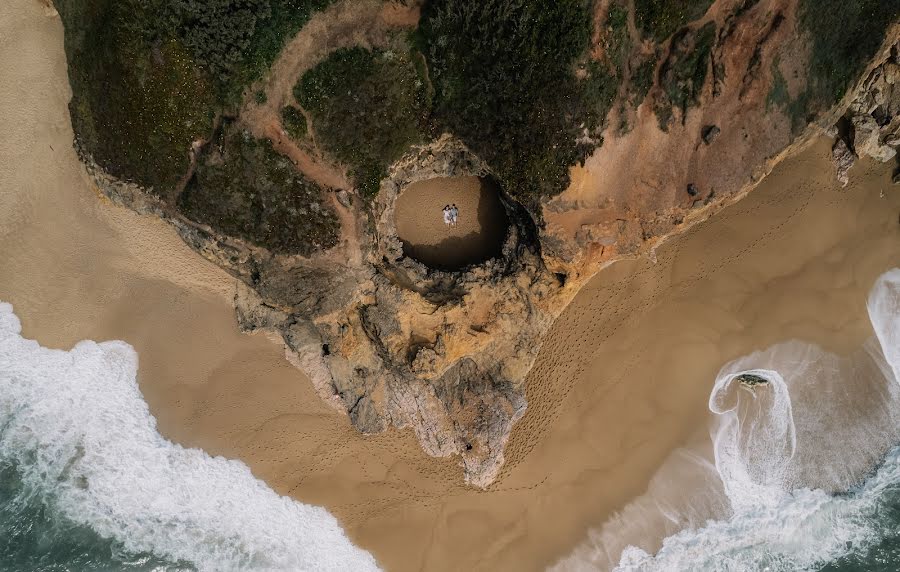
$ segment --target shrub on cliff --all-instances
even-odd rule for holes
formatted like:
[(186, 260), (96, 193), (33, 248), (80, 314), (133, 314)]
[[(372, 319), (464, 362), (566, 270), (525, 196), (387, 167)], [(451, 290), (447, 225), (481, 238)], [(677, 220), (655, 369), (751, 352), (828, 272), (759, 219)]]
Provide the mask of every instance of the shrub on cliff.
[(73, 95), (70, 104), (73, 128), (80, 144), (101, 166), (114, 175), (156, 189), (161, 195), (176, 184), (188, 167), (188, 151), (192, 141), (209, 133), (215, 111), (214, 89), (207, 74), (200, 70), (184, 45), (161, 34), (154, 20), (161, 6), (158, 0), (56, 0), (66, 28), (65, 40)]
[(884, 41), (887, 29), (900, 17), (900, 2), (885, 0), (857, 0), (850, 2), (831, 0), (801, 0), (799, 8), (799, 20), (809, 42), (810, 54), (805, 87), (801, 92), (792, 97), (776, 60), (771, 67), (772, 81), (766, 105), (780, 107), (790, 119), (793, 133), (799, 133), (821, 113), (826, 111), (842, 98)]
[(224, 109), (236, 106), (243, 90), (267, 70), (289, 36), (297, 32), (313, 11), (327, 5), (330, 0), (54, 0), (66, 28), (65, 42), (73, 94), (70, 108), (76, 139), (98, 164), (115, 176), (154, 188), (158, 195), (167, 197), (188, 169), (188, 151), (192, 141), (210, 134), (214, 117)]
[(812, 48), (809, 71), (810, 83), (809, 90), (810, 108), (828, 108), (841, 98), (884, 41), (887, 29), (900, 17), (900, 3), (896, 0), (801, 0), (799, 11), (801, 24), (806, 31)]
[(703, 16), (712, 4), (714, 0), (634, 0), (635, 22), (638, 28), (646, 35), (658, 42), (662, 42), (673, 34), (681, 27)]
[(241, 238), (278, 254), (298, 254), (306, 256), (335, 245), (338, 237), (338, 222), (334, 212), (324, 199), (320, 187), (297, 172), (291, 161), (276, 152), (269, 141), (256, 140), (249, 133), (227, 126), (222, 128), (201, 159), (195, 174), (179, 198), (178, 207), (189, 218), (208, 225), (220, 233)]
[(576, 61), (587, 52), (591, 31), (591, 2), (587, 0), (562, 0), (550, 3), (533, 0), (485, 0), (478, 2), (459, 0), (431, 0), (423, 10), (419, 36), (428, 60), (430, 76), (435, 88), (434, 120), (437, 130), (450, 130), (490, 164), (507, 191), (529, 203), (541, 196), (558, 194), (568, 184), (568, 167), (583, 158), (587, 150), (576, 143), (589, 116), (590, 102), (574, 74)]
[(665, 130), (671, 118), (673, 108), (681, 110), (682, 122), (686, 116), (688, 107), (697, 103), (708, 73), (711, 50), (715, 39), (716, 28), (714, 23), (710, 22), (697, 30), (683, 29), (673, 37), (668, 58), (663, 62), (659, 74), (660, 85), (663, 91), (662, 96), (655, 109), (661, 129)]
[(363, 194), (371, 195), (377, 192), (380, 180), (386, 175), (387, 167), (402, 156), (412, 143), (423, 141), (422, 122), (427, 113), (423, 83), (418, 76), (409, 54), (401, 51), (371, 51), (361, 48), (337, 50), (302, 77), (295, 88), (295, 96), (299, 104), (310, 114), (313, 128), (320, 145), (337, 159), (349, 166), (351, 175)]

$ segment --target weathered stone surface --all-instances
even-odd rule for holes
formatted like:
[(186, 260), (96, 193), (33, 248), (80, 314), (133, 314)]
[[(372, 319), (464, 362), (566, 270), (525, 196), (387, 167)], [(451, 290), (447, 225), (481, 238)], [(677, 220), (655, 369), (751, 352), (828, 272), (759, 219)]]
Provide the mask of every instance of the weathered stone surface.
[(719, 127), (715, 125), (710, 125), (703, 127), (701, 135), (703, 142), (707, 145), (711, 145), (718, 137), (721, 131)]
[(881, 162), (886, 162), (894, 158), (900, 145), (900, 64), (897, 60), (900, 55), (896, 46), (888, 59), (870, 72), (849, 104), (847, 118), (852, 128), (853, 146), (857, 155), (870, 157)]
[(763, 385), (767, 385), (770, 381), (764, 377), (758, 375), (746, 373), (738, 375), (735, 379), (742, 384), (748, 387), (753, 387)]
[(858, 155), (865, 155), (882, 162), (886, 162), (891, 159), (896, 155), (896, 150), (889, 146), (882, 143), (881, 138), (880, 128), (876, 120), (872, 115), (866, 114), (856, 114), (851, 119), (853, 130), (853, 145)]
[(842, 186), (846, 186), (849, 181), (849, 170), (855, 164), (857, 157), (850, 149), (843, 139), (838, 139), (835, 143), (832, 149), (832, 159), (835, 165), (837, 179), (841, 182)]

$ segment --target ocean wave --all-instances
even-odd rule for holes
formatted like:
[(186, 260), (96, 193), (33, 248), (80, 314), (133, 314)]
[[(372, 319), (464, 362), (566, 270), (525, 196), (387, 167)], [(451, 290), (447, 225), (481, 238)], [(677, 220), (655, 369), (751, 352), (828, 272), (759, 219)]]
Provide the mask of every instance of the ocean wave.
[[(583, 570), (614, 567), (623, 572), (699, 570), (732, 571), (758, 570), (779, 571), (812, 570), (852, 554), (862, 554), (896, 531), (897, 525), (884, 516), (900, 497), (900, 449), (892, 447), (900, 441), (900, 268), (883, 274), (870, 291), (867, 307), (875, 336), (849, 357), (836, 356), (809, 342), (789, 341), (736, 360), (722, 367), (708, 401), (713, 418), (710, 434), (711, 452), (677, 450), (652, 480), (647, 494), (636, 500), (557, 565), (556, 569)], [(661, 520), (667, 536), (660, 547), (646, 550), (616, 539), (629, 538), (628, 518)], [(672, 501), (673, 480), (682, 483), (686, 465), (704, 478), (693, 477), (692, 491)]]
[(69, 351), (51, 350), (21, 336), (21, 325), (9, 304), (0, 303), (0, 463), (16, 467), (25, 489), (38, 496), (59, 517), (94, 530), (102, 537), (116, 540), (127, 552), (156, 554), (167, 559), (191, 563), (201, 570), (377, 570), (373, 556), (351, 544), (334, 517), (323, 508), (302, 504), (278, 495), (253, 475), (244, 463), (210, 456), (201, 450), (184, 448), (162, 438), (136, 383), (137, 355), (125, 342), (81, 342)]

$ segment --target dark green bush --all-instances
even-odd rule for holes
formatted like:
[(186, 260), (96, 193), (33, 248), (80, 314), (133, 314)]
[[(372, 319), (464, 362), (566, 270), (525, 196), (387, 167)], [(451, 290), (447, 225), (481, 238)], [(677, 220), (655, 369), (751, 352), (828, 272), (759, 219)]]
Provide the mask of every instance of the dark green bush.
[(636, 26), (648, 36), (660, 43), (669, 37), (686, 24), (703, 16), (714, 0), (634, 0)]
[(114, 175), (155, 189), (162, 196), (177, 183), (189, 166), (188, 151), (193, 140), (208, 135), (214, 114), (214, 91), (208, 76), (199, 69), (186, 48), (176, 40), (162, 36), (154, 21), (161, 2), (154, 0), (57, 0), (57, 5), (66, 27), (66, 45), (73, 96), (70, 105), (73, 127), (79, 142), (101, 166)]
[(651, 57), (645, 60), (636, 66), (632, 74), (629, 95), (629, 99), (633, 105), (638, 106), (643, 102), (647, 95), (653, 84), (655, 71), (657, 60)]
[(54, 0), (66, 29), (65, 39), (73, 94), (70, 108), (77, 141), (112, 175), (154, 188), (161, 197), (169, 194), (188, 169), (188, 151), (193, 140), (210, 135), (213, 118), (225, 108), (235, 106), (243, 90), (267, 70), (289, 36), (297, 32), (313, 10), (326, 6), (330, 0)]
[(710, 22), (698, 30), (684, 29), (673, 38), (670, 53), (660, 70), (660, 82), (665, 98), (658, 103), (656, 109), (661, 128), (666, 129), (671, 116), (672, 107), (680, 109), (683, 121), (689, 107), (697, 103), (708, 73), (710, 56), (715, 37), (716, 28), (714, 23)]
[(612, 74), (605, 65), (591, 60), (586, 66), (584, 78), (581, 83), (581, 92), (583, 99), (584, 112), (587, 126), (591, 129), (599, 127), (612, 107), (618, 90), (619, 82), (619, 76)]
[[(568, 183), (568, 167), (583, 158), (586, 150), (578, 147), (576, 141), (589, 117), (587, 99), (574, 74), (575, 63), (587, 50), (591, 32), (591, 2), (587, 0), (561, 0), (554, 2), (531, 0), (432, 0), (424, 7), (420, 26), (431, 79), (435, 89), (435, 122), (438, 130), (451, 130), (490, 164), (506, 189), (523, 200), (532, 201), (540, 196), (558, 194)], [(592, 85), (592, 90), (601, 94), (606, 92)]]
[(349, 167), (351, 176), (364, 194), (374, 194), (389, 165), (401, 157), (411, 145), (424, 140), (421, 127), (427, 112), (424, 100), (424, 89), (409, 54), (389, 51), (371, 51), (361, 48), (338, 50), (302, 77), (295, 89), (295, 96), (299, 104), (310, 114), (317, 141), (323, 148)]
[(257, 140), (246, 132), (225, 126), (202, 157), (195, 174), (179, 198), (178, 207), (189, 218), (208, 225), (219, 232), (244, 239), (279, 254), (298, 254), (306, 256), (337, 244), (338, 221), (331, 207), (323, 200), (322, 191), (316, 184), (299, 174), (292, 163), (273, 149), (270, 142)]
[(608, 30), (607, 34), (606, 45), (607, 56), (614, 66), (620, 76), (623, 74), (628, 60), (632, 52), (631, 38), (628, 30), (627, 23), (628, 9), (623, 5), (615, 3), (610, 7), (607, 19), (607, 26)]
[(270, 0), (168, 0), (172, 24), (177, 30), (183, 42), (193, 53), (197, 61), (207, 69), (212, 76), (225, 82), (230, 80), (248, 52), (257, 26), (271, 18)]
[(308, 131), (307, 121), (301, 110), (293, 106), (284, 106), (281, 111), (282, 126), (289, 137), (295, 141), (301, 141), (306, 138)]
[(333, 0), (164, 0), (169, 4), (170, 24), (184, 42), (190, 47), (197, 59), (217, 81), (222, 99), (232, 106), (239, 100), (242, 90), (263, 75), (274, 61), (287, 39), (296, 34), (312, 13), (327, 6)]
[(801, 24), (807, 33), (812, 46), (809, 69), (810, 111), (820, 111), (829, 107), (839, 100), (858, 76), (867, 62), (873, 57), (883, 41), (887, 30), (900, 16), (900, 2), (893, 0), (801, 0), (799, 11)]

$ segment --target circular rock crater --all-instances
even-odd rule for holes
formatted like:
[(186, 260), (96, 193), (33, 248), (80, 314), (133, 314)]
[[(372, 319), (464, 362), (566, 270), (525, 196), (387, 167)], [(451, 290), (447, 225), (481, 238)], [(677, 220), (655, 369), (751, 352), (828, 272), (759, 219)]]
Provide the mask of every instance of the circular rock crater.
[[(454, 271), (501, 256), (509, 225), (509, 220), (496, 183), (488, 177), (466, 176), (450, 176), (421, 180), (403, 188), (396, 201), (394, 212), (397, 235), (402, 244), (404, 255), (415, 259), (431, 268), (447, 271)], [(449, 225), (444, 221), (443, 209), (454, 205), (458, 211), (457, 224)]]
[[(457, 299), (473, 286), (515, 275), (529, 265), (540, 265), (536, 225), (527, 210), (504, 192), (485, 163), (451, 135), (446, 134), (426, 146), (417, 147), (392, 166), (390, 177), (382, 181), (380, 191), (373, 205), (375, 247), (368, 256), (381, 276), (400, 288), (415, 291), (434, 304)], [(459, 212), (458, 225), (447, 227), (443, 217), (443, 207), (455, 204)]]

